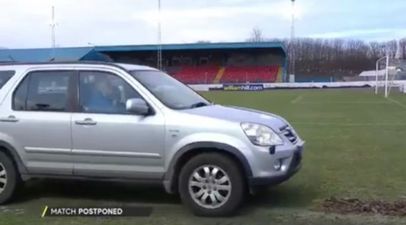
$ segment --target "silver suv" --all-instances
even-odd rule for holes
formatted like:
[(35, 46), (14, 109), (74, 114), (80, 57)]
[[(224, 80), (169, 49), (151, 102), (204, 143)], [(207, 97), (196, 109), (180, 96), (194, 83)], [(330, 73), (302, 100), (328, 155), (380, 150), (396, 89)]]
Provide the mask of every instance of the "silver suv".
[(0, 64), (0, 204), (10, 199), (18, 184), (32, 178), (54, 178), (140, 181), (163, 184), (167, 193), (179, 193), (182, 200), (196, 215), (222, 216), (232, 214), (241, 203), (245, 194), (259, 186), (274, 185), (286, 180), (299, 170), (304, 143), (286, 120), (273, 114), (239, 107), (228, 107), (214, 104), (205, 99), (185, 85), (162, 72), (150, 67), (126, 64), (78, 62), (72, 63)]

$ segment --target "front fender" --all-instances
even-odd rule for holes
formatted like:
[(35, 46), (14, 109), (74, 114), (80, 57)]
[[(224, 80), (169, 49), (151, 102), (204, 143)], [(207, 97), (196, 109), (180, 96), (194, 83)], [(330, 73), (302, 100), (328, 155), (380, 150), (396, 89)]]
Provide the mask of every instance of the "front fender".
[(250, 163), (247, 156), (252, 154), (248, 147), (240, 140), (236, 138), (226, 135), (222, 134), (204, 133), (197, 133), (183, 138), (176, 143), (170, 150), (168, 153), (165, 165), (166, 165), (166, 171), (164, 179), (164, 185), (167, 192), (172, 193), (174, 192), (175, 183), (174, 182), (178, 171), (176, 171), (177, 165), (182, 156), (187, 153), (194, 150), (199, 149), (216, 149), (221, 152), (225, 152), (232, 155), (239, 160), (247, 177), (252, 177), (252, 172), (251, 168)]

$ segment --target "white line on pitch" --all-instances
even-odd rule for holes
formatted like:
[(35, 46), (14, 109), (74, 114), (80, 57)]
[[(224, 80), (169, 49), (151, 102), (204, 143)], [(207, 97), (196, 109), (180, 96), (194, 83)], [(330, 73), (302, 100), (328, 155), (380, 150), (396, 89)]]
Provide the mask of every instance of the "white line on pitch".
[(302, 95), (298, 95), (296, 98), (291, 101), (292, 104), (296, 104), (297, 103), (303, 99), (303, 96)]
[(297, 102), (297, 104), (391, 104), (387, 101), (351, 101), (332, 101), (328, 102), (324, 101), (315, 102), (307, 101), (300, 101), (302, 102)]
[(396, 100), (389, 97), (387, 99), (392, 102), (404, 109), (406, 109), (406, 105)]
[(406, 126), (406, 123), (331, 123), (325, 122), (327, 123), (319, 122), (294, 122), (293, 120), (292, 124), (297, 125), (319, 126), (334, 126), (353, 127), (374, 126)]

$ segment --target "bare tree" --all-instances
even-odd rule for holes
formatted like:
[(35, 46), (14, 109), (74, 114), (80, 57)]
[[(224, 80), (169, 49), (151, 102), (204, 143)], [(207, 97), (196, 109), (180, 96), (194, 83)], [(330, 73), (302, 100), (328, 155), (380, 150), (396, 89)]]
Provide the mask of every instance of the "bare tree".
[(254, 27), (251, 32), (251, 35), (249, 39), (246, 40), (249, 42), (263, 42), (264, 40), (263, 36), (262, 31), (260, 28), (256, 27)]
[(203, 44), (207, 43), (211, 43), (211, 41), (207, 40), (200, 40), (195, 43), (198, 43)]
[(401, 49), (400, 48), (401, 54), (401, 58), (404, 59), (406, 58), (406, 38), (404, 38), (400, 40), (400, 47)]
[[(376, 60), (386, 54), (386, 49), (389, 49), (390, 54), (393, 55), (396, 50), (396, 42), (392, 41), (382, 42), (372, 42), (368, 43), (360, 40), (342, 39), (323, 39), (297, 38), (292, 44), (295, 49), (296, 55), (296, 74), (305, 75), (346, 76), (357, 75), (364, 70), (373, 69), (375, 64)], [(288, 39), (278, 40), (273, 39), (272, 41), (282, 41), (286, 47), (290, 44)], [(400, 41), (400, 45), (402, 49), (406, 48), (406, 39)], [(403, 57), (405, 54), (402, 50)]]

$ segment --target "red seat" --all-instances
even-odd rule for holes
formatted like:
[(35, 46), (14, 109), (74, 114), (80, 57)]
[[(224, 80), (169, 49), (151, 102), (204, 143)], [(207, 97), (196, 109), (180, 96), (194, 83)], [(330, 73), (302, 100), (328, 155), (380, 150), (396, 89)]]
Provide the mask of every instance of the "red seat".
[(176, 72), (175, 71), (172, 75), (179, 80), (185, 83), (191, 84), (202, 83), (213, 83), (213, 81), (219, 69), (219, 66), (213, 66), (209, 65), (211, 66), (182, 66), (181, 69)]
[[(275, 65), (270, 66), (230, 66), (226, 67), (223, 75), (219, 83), (247, 83), (245, 82), (254, 83), (275, 82), (277, 78), (279, 66)], [(207, 65), (205, 66), (184, 66), (178, 67), (170, 72), (175, 78), (183, 82), (188, 84), (209, 83), (213, 83), (216, 76), (219, 71), (220, 66)]]
[(252, 83), (275, 82), (277, 78), (278, 72), (278, 66), (230, 66), (227, 67), (223, 76), (221, 80), (222, 83), (245, 83), (247, 82)]

